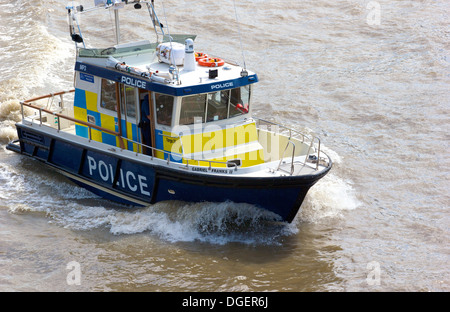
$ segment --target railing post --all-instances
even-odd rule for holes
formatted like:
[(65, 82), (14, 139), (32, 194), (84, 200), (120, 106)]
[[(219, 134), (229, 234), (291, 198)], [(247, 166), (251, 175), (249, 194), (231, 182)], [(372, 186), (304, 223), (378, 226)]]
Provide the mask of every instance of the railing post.
[[(295, 149), (295, 145), (292, 141), (288, 140), (287, 144), (284, 151), (283, 152), (282, 156), (281, 156), (279, 164), (277, 168), (277, 171), (280, 170), (281, 165), (284, 158), (285, 153), (289, 146), (289, 144), (291, 144), (293, 145), (293, 149), (291, 161), (291, 170), (290, 174), (292, 175), (294, 170), (294, 165)], [(287, 171), (283, 169), (281, 169), (284, 171)]]
[(320, 159), (320, 155), (321, 143), (319, 138), (317, 138), (318, 142), (318, 157), (316, 165), (316, 170), (318, 170), (319, 163)]
[(294, 170), (294, 165), (295, 149), (295, 143), (294, 143), (291, 141), (290, 141), (293, 145), (293, 149), (291, 163), (291, 175), (293, 174)]

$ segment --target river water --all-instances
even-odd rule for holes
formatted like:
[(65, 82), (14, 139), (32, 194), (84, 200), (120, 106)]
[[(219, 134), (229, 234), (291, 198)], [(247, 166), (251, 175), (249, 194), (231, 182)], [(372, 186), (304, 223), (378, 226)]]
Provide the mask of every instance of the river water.
[[(203, 1), (199, 6), (190, 1), (170, 0), (156, 1), (162, 23), (173, 33), (197, 33), (196, 50), (234, 60), (257, 73), (260, 81), (253, 93), (253, 113), (260, 118), (267, 119), (320, 135), (323, 147), (335, 162), (331, 172), (310, 190), (300, 212), (292, 224), (268, 224), (261, 221), (259, 212), (252, 206), (229, 203), (215, 204), (162, 203), (142, 209), (131, 209), (103, 200), (76, 186), (38, 162), (5, 150), (6, 143), (17, 137), (14, 125), (21, 118), (19, 100), (73, 87), (74, 46), (69, 37), (65, 6), (61, 1), (0, 0), (0, 291), (270, 291), (289, 292), (312, 291), (445, 291), (450, 291), (449, 207), (450, 139), (450, 3), (444, 0), (403, 1), (323, 0), (308, 1), (257, 0), (237, 1), (235, 11), (232, 1)], [(105, 19), (87, 14), (80, 22), (101, 44), (114, 36), (111, 26), (112, 16), (107, 14)], [(122, 25), (131, 39), (143, 39), (150, 26), (133, 15), (123, 15)], [(88, 8), (94, 1), (80, 1)]]

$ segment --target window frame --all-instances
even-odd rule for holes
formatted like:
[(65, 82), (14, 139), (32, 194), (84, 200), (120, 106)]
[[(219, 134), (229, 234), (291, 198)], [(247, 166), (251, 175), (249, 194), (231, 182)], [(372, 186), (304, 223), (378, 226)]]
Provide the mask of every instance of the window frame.
[[(151, 92), (154, 111), (154, 123), (160, 128), (162, 128), (173, 127), (176, 114), (177, 101), (177, 97), (175, 96), (163, 93), (155, 92)], [(158, 121), (158, 111), (156, 95), (160, 95), (167, 96), (172, 98), (172, 105), (171, 120), (169, 125), (160, 123)]]
[[(109, 115), (115, 117), (117, 117), (117, 103), (116, 84), (119, 82), (105, 78), (100, 78), (99, 89), (98, 95), (97, 106), (98, 112), (104, 114)], [(103, 81), (106, 81), (111, 82), (114, 84), (114, 88), (115, 110), (112, 110), (108, 108), (102, 106), (103, 92), (104, 90), (103, 85)]]
[[(189, 126), (195, 124), (195, 122), (188, 124), (181, 123), (183, 104), (183, 99), (189, 97), (201, 95), (205, 95), (205, 107), (204, 114), (202, 123), (216, 122), (245, 115), (250, 113), (251, 99), (252, 92), (252, 88), (251, 84), (247, 84), (249, 85), (240, 86), (236, 88), (221, 90), (212, 92), (193, 94), (195, 95), (190, 95), (179, 97), (179, 100), (177, 102), (177, 106), (179, 106), (177, 115), (175, 116), (176, 124)], [(218, 92), (227, 92), (228, 94), (227, 111), (226, 118), (215, 120), (208, 120), (208, 113), (209, 103), (208, 98), (210, 94), (215, 94)], [(232, 90), (237, 89), (246, 88), (244, 87), (248, 87), (248, 98), (247, 102), (248, 106), (248, 111), (245, 113), (241, 111), (241, 113), (230, 117), (231, 103), (231, 94)]]
[(197, 117), (198, 116), (194, 116), (194, 119), (192, 123), (181, 123), (182, 114), (183, 106), (184, 102), (183, 104), (184, 99), (191, 98), (189, 97), (203, 96), (205, 97), (204, 104), (204, 108), (203, 112), (202, 123), (205, 123), (207, 114), (208, 94), (210, 93), (197, 93), (199, 94), (190, 95), (181, 97), (179, 106), (180, 104), (178, 123), (180, 125), (185, 125), (187, 126), (195, 124), (195, 117)]

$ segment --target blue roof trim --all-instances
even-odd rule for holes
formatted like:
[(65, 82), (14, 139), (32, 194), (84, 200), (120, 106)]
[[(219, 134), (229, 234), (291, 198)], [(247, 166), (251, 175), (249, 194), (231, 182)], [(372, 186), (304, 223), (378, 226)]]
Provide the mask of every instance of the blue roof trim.
[(92, 75), (107, 79), (143, 89), (160, 93), (176, 96), (183, 96), (195, 94), (212, 92), (235, 88), (258, 82), (258, 79), (256, 74), (224, 81), (184, 87), (175, 85), (166, 85), (153, 82), (147, 79), (110, 69), (90, 64), (80, 62), (76, 62), (75, 66), (75, 70), (84, 73), (92, 74)]

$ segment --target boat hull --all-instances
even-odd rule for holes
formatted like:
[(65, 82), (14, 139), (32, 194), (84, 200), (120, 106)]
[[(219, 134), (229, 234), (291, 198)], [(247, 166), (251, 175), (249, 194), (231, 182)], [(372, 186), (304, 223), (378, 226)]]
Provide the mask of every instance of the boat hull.
[(297, 213), (310, 187), (326, 174), (330, 168), (314, 175), (273, 177), (242, 177), (231, 175), (223, 175), (199, 173), (180, 166), (176, 168), (171, 168), (153, 163), (148, 157), (144, 156), (148, 161), (137, 160), (120, 154), (113, 149), (99, 149), (87, 144), (72, 141), (44, 131), (39, 127), (27, 126), (23, 124), (17, 124), (20, 146), (14, 143), (8, 145), (8, 149), (39, 160), (63, 174), (77, 184), (104, 198), (118, 202), (135, 206), (143, 206), (169, 200), (177, 200), (189, 202), (220, 202), (229, 201), (237, 203), (248, 203), (275, 213), (281, 221), (291, 222)]

